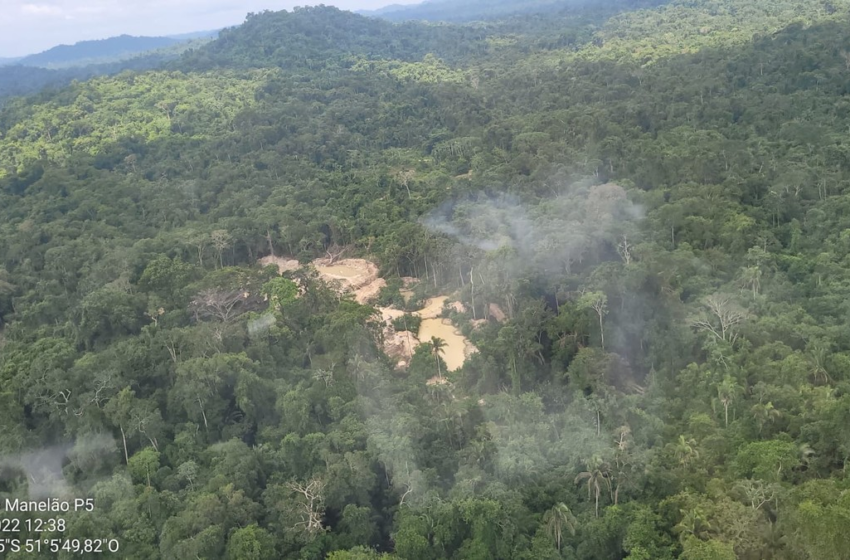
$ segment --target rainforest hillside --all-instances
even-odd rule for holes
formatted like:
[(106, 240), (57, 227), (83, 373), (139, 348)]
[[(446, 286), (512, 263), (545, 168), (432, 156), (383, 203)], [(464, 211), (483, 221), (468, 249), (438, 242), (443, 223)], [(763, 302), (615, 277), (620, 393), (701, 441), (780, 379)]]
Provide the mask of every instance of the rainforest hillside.
[(392, 5), (376, 10), (358, 12), (364, 15), (378, 17), (392, 21), (420, 20), (464, 22), (498, 18), (520, 13), (547, 13), (560, 10), (568, 6), (574, 6), (580, 3), (568, 0), (533, 0), (519, 1), (513, 0), (484, 2), (480, 0), (466, 0), (451, 2), (447, 2), (443, 0), (434, 0), (411, 5)]
[(73, 45), (61, 45), (40, 53), (16, 59), (0, 59), (0, 106), (12, 97), (35, 94), (47, 88), (61, 88), (76, 80), (80, 81), (103, 75), (114, 75), (126, 70), (143, 71), (160, 67), (177, 58), (185, 52), (207, 43), (217, 32), (210, 31), (189, 34), (172, 38), (166, 37), (146, 37), (122, 36), (96, 41), (83, 41)]
[[(244, 24), (156, 69), (97, 77), (6, 103), (0, 115), (0, 499), (92, 498), (94, 510), (62, 514), (67, 525), (19, 531), (20, 538), (107, 539), (121, 550), (101, 556), (138, 559), (301, 559), (844, 560), (850, 547), (850, 433), (850, 1), (674, 0), (663, 3), (616, 2), (569, 6), (555, 15), (523, 14), (471, 24), (395, 23), (322, 7), (250, 14)], [(375, 293), (349, 295), (340, 289), (356, 262)], [(71, 558), (72, 552), (11, 552), (3, 558)], [(453, 340), (465, 341), (458, 368), (450, 367)], [(0, 512), (2, 519), (50, 518), (49, 514)]]
[(413, 20), (456, 22), (466, 22), (492, 20), (520, 14), (549, 14), (561, 12), (573, 12), (577, 9), (584, 8), (596, 10), (602, 7), (608, 8), (618, 4), (625, 6), (631, 3), (631, 9), (661, 4), (664, 0), (648, 0), (644, 2), (611, 1), (602, 3), (589, 0), (478, 0), (427, 0), (418, 4), (410, 4), (404, 5), (394, 4), (375, 10), (357, 12), (363, 15), (399, 22)]
[(179, 57), (179, 54), (164, 50), (119, 61), (84, 65), (59, 69), (50, 69), (19, 65), (0, 66), (0, 108), (14, 97), (36, 95), (48, 89), (57, 90), (65, 87), (75, 81), (84, 81), (99, 76), (119, 74), (124, 71), (143, 71), (159, 68), (169, 61)]
[(79, 65), (81, 61), (110, 59), (110, 61), (128, 57), (142, 52), (154, 50), (174, 45), (181, 41), (166, 37), (140, 37), (125, 35), (101, 40), (84, 41), (71, 45), (60, 45), (43, 52), (27, 56), (17, 62), (22, 65), (49, 68), (56, 68)]

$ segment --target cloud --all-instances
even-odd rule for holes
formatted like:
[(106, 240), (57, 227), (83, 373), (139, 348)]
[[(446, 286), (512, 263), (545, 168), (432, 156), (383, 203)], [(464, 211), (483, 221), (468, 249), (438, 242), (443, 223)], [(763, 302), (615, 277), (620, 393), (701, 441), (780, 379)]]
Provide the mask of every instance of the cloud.
[(62, 8), (58, 6), (45, 4), (35, 4), (28, 3), (21, 5), (20, 10), (22, 14), (30, 16), (36, 16), (40, 17), (43, 16), (54, 17), (63, 16), (64, 12)]

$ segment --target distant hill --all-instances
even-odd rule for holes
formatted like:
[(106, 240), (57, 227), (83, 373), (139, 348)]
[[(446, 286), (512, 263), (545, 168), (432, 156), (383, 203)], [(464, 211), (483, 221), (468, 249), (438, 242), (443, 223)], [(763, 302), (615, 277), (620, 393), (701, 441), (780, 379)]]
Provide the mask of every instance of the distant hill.
[(217, 37), (221, 30), (217, 29), (215, 30), (209, 30), (194, 32), (166, 36), (171, 39), (175, 39), (179, 41), (185, 41), (197, 39), (213, 39)]
[[(514, 0), (459, 0), (456, 17), (463, 11), (473, 20), (485, 19), (478, 16), (488, 9), (493, 18), (481, 24), (462, 25), (455, 21), (438, 25), (405, 17), (400, 13), (388, 12), (386, 17), (371, 17), (327, 6), (320, 6), (249, 14), (244, 24), (222, 30), (217, 39), (187, 53), (172, 66), (183, 71), (209, 71), (222, 68), (251, 68), (274, 67), (300, 74), (326, 69), (348, 68), (363, 60), (388, 60), (415, 63), (430, 54), (450, 65), (466, 63), (488, 57), (521, 56), (529, 49), (549, 50), (563, 48), (576, 49), (592, 41), (594, 31), (617, 14), (664, 3), (669, 0), (536, 0), (521, 2)], [(417, 5), (421, 10), (434, 9), (435, 22), (438, 14), (447, 14), (446, 2), (435, 1)], [(495, 9), (511, 10), (519, 6), (528, 11), (496, 17)], [(534, 12), (532, 8), (557, 13)]]
[(377, 10), (356, 12), (362, 15), (394, 21), (419, 20), (433, 21), (464, 22), (497, 18), (516, 14), (556, 12), (569, 7), (581, 6), (593, 3), (601, 4), (592, 0), (427, 0), (421, 4), (407, 5), (391, 5)]
[(423, 5), (433, 4), (435, 2), (440, 2), (440, 0), (424, 0), (426, 1), (416, 4), (392, 4), (373, 10), (357, 10), (354, 12), (363, 15), (374, 16), (418, 8)]
[(72, 78), (65, 79), (59, 71), (15, 65), (0, 66), (0, 106), (4, 98), (25, 95), (32, 92), (40, 90), (50, 85), (57, 84), (63, 85), (70, 82)]
[(264, 67), (273, 66), (285, 69), (304, 68), (311, 69), (344, 66), (356, 57), (408, 60), (419, 60), (428, 53), (450, 60), (485, 51), (487, 47), (481, 32), (470, 27), (428, 25), (416, 22), (399, 24), (368, 17), (326, 6), (319, 6), (282, 11), (250, 14), (241, 26), (222, 30), (218, 39), (184, 56), (180, 63), (181, 69), (206, 70), (218, 67)]
[[(116, 74), (126, 70), (141, 71), (157, 68), (178, 58), (187, 51), (200, 47), (215, 38), (219, 31), (204, 31), (169, 37), (132, 37), (126, 35), (98, 41), (87, 41), (71, 46), (56, 47), (42, 53), (21, 58), (0, 59), (0, 106), (10, 97), (29, 95), (47, 88), (57, 88), (65, 86), (73, 80), (85, 80), (98, 76)], [(152, 47), (138, 51), (145, 46)]]
[(16, 62), (21, 65), (26, 66), (56, 69), (95, 63), (111, 62), (132, 57), (140, 53), (168, 47), (180, 43), (181, 39), (166, 37), (138, 37), (126, 35), (100, 40), (78, 42), (73, 45), (61, 45), (40, 53), (24, 57)]
[(20, 64), (0, 65), (0, 108), (8, 98), (34, 94), (48, 88), (60, 88), (69, 84), (74, 80), (82, 81), (99, 76), (117, 74), (126, 70), (143, 71), (158, 68), (178, 57), (182, 51), (174, 50), (188, 43), (181, 43), (168, 48), (141, 54), (123, 60), (55, 69), (26, 66)]

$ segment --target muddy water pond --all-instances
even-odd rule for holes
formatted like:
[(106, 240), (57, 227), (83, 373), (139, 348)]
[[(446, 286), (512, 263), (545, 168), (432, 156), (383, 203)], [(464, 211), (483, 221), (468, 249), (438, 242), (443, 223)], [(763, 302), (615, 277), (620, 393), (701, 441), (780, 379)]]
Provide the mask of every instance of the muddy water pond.
[(438, 318), (442, 313), (444, 305), (448, 298), (447, 296), (439, 296), (427, 300), (424, 307), (418, 311), (414, 312), (417, 315), (424, 319), (431, 319)]
[(414, 313), (422, 318), (418, 339), (424, 343), (429, 342), (432, 336), (443, 339), (446, 343), (442, 356), (449, 371), (454, 371), (462, 366), (469, 354), (476, 351), (475, 347), (459, 332), (449, 319), (440, 318), (447, 296), (440, 296), (427, 300), (423, 309)]
[(456, 327), (447, 319), (433, 318), (435, 319), (423, 319), (420, 328), (418, 338), (423, 343), (431, 341), (431, 337), (437, 337), (443, 339), (446, 343), (442, 356), (446, 364), (448, 371), (453, 371), (459, 369), (464, 363), (466, 359), (467, 347), (471, 346), (465, 337), (457, 331)]
[(345, 279), (353, 279), (362, 276), (367, 276), (365, 271), (351, 266), (343, 265), (332, 265), (330, 266), (316, 266), (316, 268), (322, 275), (334, 278)]

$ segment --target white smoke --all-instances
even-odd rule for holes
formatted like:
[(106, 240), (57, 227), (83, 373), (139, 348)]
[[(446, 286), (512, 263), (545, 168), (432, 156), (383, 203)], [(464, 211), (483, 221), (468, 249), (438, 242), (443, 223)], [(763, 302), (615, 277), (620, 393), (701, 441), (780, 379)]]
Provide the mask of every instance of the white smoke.
[(276, 317), (271, 313), (265, 313), (257, 318), (249, 320), (247, 325), (249, 336), (253, 338), (259, 336), (266, 334), (272, 327), (276, 325), (277, 321)]
[(110, 457), (116, 453), (116, 442), (110, 436), (99, 434), (78, 439), (75, 443), (52, 446), (17, 454), (0, 456), (0, 483), (18, 478), (23, 473), (27, 482), (29, 499), (34, 500), (69, 497), (77, 493), (66, 480), (64, 472), (64, 465), (70, 462), (80, 471), (86, 473), (96, 472), (102, 465), (111, 463)]
[(609, 183), (604, 185), (571, 187), (558, 195), (532, 205), (524, 203), (512, 195), (488, 196), (483, 194), (463, 200), (448, 201), (424, 217), (420, 222), (430, 231), (451, 236), (463, 244), (487, 252), (505, 249), (513, 256), (514, 263), (505, 262), (505, 268), (520, 267), (526, 273), (530, 270), (548, 275), (569, 273), (573, 264), (600, 251), (602, 242), (616, 243), (617, 238), (630, 224), (644, 217), (643, 207), (629, 200), (625, 190), (617, 185)]

